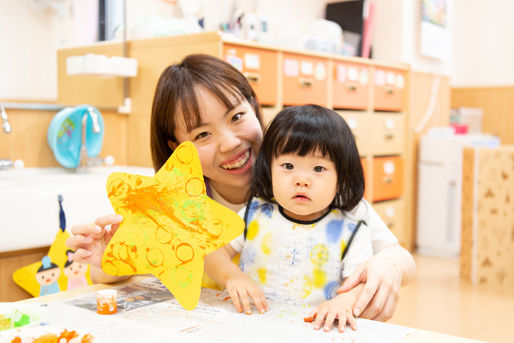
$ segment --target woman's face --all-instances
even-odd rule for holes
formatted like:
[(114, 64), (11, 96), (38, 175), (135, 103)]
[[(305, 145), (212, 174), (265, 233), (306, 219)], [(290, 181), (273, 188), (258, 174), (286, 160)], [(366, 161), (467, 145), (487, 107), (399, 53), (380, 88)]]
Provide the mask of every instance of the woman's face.
[(258, 150), (261, 144), (263, 135), (261, 127), (252, 106), (245, 100), (241, 101), (228, 97), (233, 103), (238, 103), (234, 108), (229, 110), (220, 100), (209, 91), (200, 88), (198, 98), (201, 117), (201, 123), (189, 132), (182, 118), (176, 124), (175, 136), (179, 142), (192, 141), (198, 152), (204, 174), (209, 180), (210, 185), (228, 201), (232, 203), (242, 203), (252, 179), (252, 170)]

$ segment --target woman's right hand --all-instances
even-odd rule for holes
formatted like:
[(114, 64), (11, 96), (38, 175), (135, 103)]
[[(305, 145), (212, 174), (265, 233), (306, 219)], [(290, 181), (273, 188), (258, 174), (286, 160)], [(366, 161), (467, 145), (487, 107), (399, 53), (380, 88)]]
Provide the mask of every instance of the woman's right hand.
[(79, 224), (72, 227), (71, 230), (73, 236), (66, 241), (66, 245), (75, 251), (73, 256), (73, 260), (82, 263), (90, 264), (92, 266), (101, 268), (101, 262), (104, 251), (123, 219), (121, 215), (111, 214), (97, 218), (94, 224), (90, 223)]

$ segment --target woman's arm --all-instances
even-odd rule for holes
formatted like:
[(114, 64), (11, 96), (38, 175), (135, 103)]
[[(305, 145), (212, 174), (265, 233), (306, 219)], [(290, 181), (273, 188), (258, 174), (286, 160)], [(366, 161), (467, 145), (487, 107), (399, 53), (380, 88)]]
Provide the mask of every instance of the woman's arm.
[(385, 321), (391, 318), (394, 313), (399, 297), (399, 290), (401, 285), (407, 284), (414, 279), (415, 271), (415, 263), (413, 258), (409, 252), (397, 243), (383, 249), (366, 262), (360, 265), (350, 277), (345, 282), (338, 292), (339, 293), (348, 291), (361, 283), (365, 283), (364, 288), (357, 301), (354, 307), (354, 315), (374, 320)]

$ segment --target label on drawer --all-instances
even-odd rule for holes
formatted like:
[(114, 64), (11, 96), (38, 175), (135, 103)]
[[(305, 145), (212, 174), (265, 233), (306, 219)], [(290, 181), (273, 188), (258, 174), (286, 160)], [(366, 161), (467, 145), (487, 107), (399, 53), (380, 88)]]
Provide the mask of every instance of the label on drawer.
[(284, 59), (284, 74), (287, 76), (294, 77), (299, 76), (300, 67), (299, 62), (298, 60), (290, 59), (285, 58), (287, 59)]
[(398, 74), (396, 80), (396, 87), (400, 89), (403, 89), (405, 85), (405, 81), (403, 76), (402, 74)]
[(368, 83), (369, 79), (369, 74), (367, 69), (362, 69), (360, 73), (359, 80), (360, 83), (364, 85), (366, 85)]
[(336, 71), (336, 80), (341, 83), (344, 83), (346, 80), (346, 67), (343, 65), (338, 65)]
[(357, 81), (359, 77), (358, 69), (355, 67), (349, 67), (348, 70), (348, 79), (351, 81)]
[(260, 59), (258, 54), (246, 53), (244, 56), (244, 60), (246, 69), (252, 69), (256, 70), (260, 69)]
[(392, 207), (387, 207), (385, 213), (387, 217), (394, 217), (395, 213), (395, 208), (391, 206)]
[(324, 80), (326, 76), (326, 71), (325, 66), (322, 62), (318, 62), (316, 65), (315, 70), (315, 78), (320, 81)]
[(394, 120), (389, 118), (390, 119), (386, 119), (385, 124), (385, 128), (388, 129), (394, 129), (395, 125)]
[(396, 81), (395, 74), (392, 72), (387, 72), (387, 84), (390, 85), (394, 85)]
[(378, 86), (384, 86), (385, 84), (385, 72), (382, 70), (377, 70), (375, 73), (375, 84)]
[(348, 125), (351, 130), (355, 130), (357, 127), (358, 126), (357, 121), (355, 118), (349, 118), (347, 121)]
[(383, 168), (385, 174), (394, 174), (395, 168), (395, 164), (392, 162), (385, 162)]
[(226, 63), (227, 62), (235, 68), (242, 72), (243, 68), (243, 60), (240, 58), (234, 55), (227, 55), (225, 59), (226, 59)]
[(301, 64), (301, 74), (308, 76), (314, 75), (313, 74), (313, 72), (314, 68), (312, 62), (304, 61), (302, 61)]

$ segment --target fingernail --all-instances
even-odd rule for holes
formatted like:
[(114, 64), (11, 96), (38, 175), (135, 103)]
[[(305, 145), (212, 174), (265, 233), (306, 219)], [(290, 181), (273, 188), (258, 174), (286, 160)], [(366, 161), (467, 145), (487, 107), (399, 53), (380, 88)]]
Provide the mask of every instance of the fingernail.
[(119, 215), (117, 215), (118, 220), (121, 221), (123, 220), (123, 216)]
[(101, 232), (101, 228), (100, 227), (95, 225), (94, 230), (95, 233), (100, 233)]
[(320, 327), (319, 325), (314, 325), (314, 329), (318, 330)]
[(355, 316), (359, 316), (361, 312), (361, 308), (360, 307), (356, 307), (354, 310), (354, 314)]

